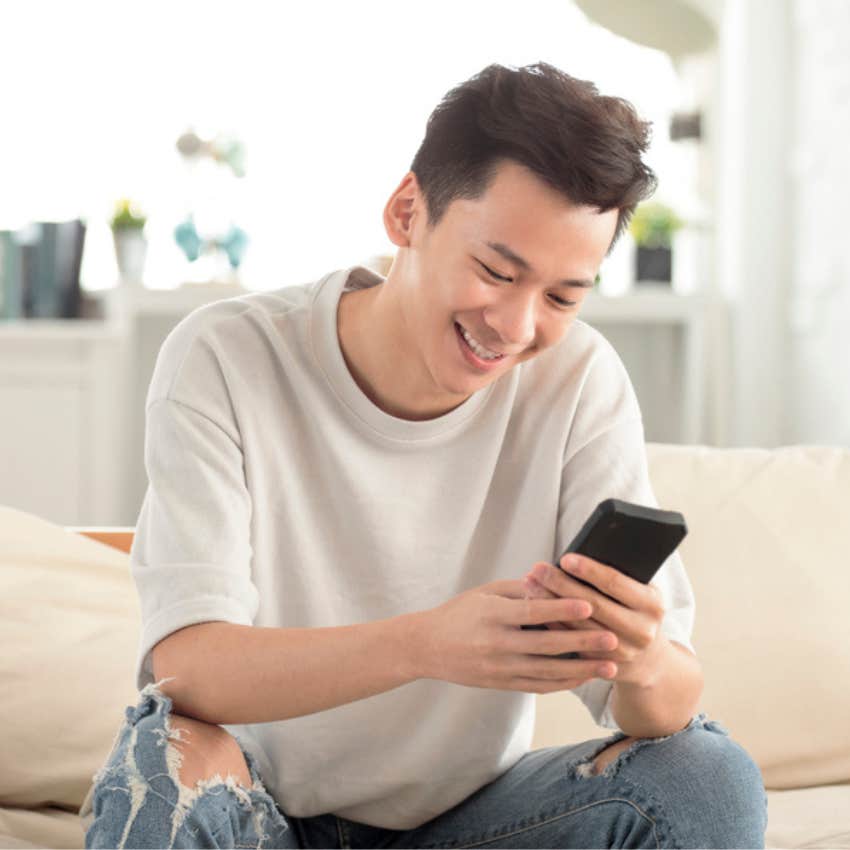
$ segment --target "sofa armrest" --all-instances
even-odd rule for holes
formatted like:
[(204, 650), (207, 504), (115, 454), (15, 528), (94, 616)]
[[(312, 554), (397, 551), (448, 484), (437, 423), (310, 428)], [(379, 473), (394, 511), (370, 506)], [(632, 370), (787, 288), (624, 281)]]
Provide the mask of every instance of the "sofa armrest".
[(67, 531), (80, 534), (125, 552), (130, 553), (135, 531), (134, 527), (110, 526), (96, 527), (73, 526), (64, 528)]

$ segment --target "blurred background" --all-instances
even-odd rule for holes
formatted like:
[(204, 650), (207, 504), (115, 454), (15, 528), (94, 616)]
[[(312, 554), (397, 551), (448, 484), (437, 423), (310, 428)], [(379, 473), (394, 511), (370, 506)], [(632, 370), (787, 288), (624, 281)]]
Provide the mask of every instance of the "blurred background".
[(80, 0), (75, 3), (33, 1), (0, 4), (2, 94), (0, 108), (0, 502), (67, 525), (134, 525), (144, 494), (144, 400), (157, 351), (170, 329), (191, 310), (214, 299), (308, 282), (334, 269), (361, 262), (385, 273), (395, 248), (383, 232), (382, 211), (421, 142), (427, 117), (447, 90), (492, 62), (518, 66), (543, 60), (632, 102), (654, 128), (648, 162), (659, 177), (659, 189), (605, 263), (579, 317), (601, 330), (621, 353), (639, 397), (648, 441), (727, 446), (850, 445), (850, 255), (843, 239), (844, 201), (850, 181), (846, 139), (850, 126), (850, 2), (833, 0), (525, 0), (520, 15), (515, 2), (433, 0), (422, 10), (383, 0), (365, 3), (149, 2), (142, 6)]

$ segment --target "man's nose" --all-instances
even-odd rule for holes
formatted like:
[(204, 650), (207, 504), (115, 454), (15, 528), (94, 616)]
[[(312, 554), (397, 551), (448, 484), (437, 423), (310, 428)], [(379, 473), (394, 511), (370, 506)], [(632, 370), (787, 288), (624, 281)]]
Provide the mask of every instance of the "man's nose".
[(524, 295), (518, 298), (508, 299), (497, 307), (491, 308), (485, 315), (486, 322), (499, 338), (502, 347), (514, 353), (526, 348), (532, 343), (535, 333), (535, 306), (532, 298)]

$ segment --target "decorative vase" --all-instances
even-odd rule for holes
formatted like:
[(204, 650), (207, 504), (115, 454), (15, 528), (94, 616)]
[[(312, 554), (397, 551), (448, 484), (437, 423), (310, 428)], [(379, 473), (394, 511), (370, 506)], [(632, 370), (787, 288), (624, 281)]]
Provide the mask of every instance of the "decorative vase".
[(642, 282), (671, 284), (672, 274), (672, 250), (668, 247), (648, 247), (637, 245), (636, 262), (637, 267), (636, 280), (637, 285)]
[(147, 250), (147, 241), (143, 232), (136, 227), (113, 230), (113, 236), (117, 263), (120, 276), (123, 281), (141, 285), (142, 283)]

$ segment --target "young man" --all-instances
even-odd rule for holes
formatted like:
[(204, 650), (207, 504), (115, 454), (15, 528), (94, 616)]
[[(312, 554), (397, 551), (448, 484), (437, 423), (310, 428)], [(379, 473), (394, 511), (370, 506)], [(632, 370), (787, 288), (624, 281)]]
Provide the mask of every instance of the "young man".
[[(274, 846), (651, 846), (762, 846), (765, 798), (757, 767), (717, 724), (695, 715), (703, 681), (691, 642), (694, 596), (679, 555), (671, 555), (648, 587), (627, 579), (608, 566), (581, 558), (590, 589), (551, 567), (597, 504), (610, 496), (657, 507), (648, 476), (641, 412), (626, 370), (610, 343), (577, 317), (603, 260), (656, 180), (641, 160), (650, 130), (628, 104), (543, 63), (515, 70), (494, 64), (448, 93), (429, 119), (423, 144), (383, 211), (386, 232), (398, 250), (386, 279), (361, 265), (334, 271), (315, 283), (221, 301), (195, 311), (176, 327), (161, 348), (147, 399), (146, 465), (150, 479), (130, 558), (143, 609), (137, 679), (142, 695), (100, 776), (87, 847), (129, 840), (183, 846), (258, 845), (264, 836)], [(530, 752), (536, 693), (572, 689), (599, 724), (617, 731), (612, 739)], [(173, 810), (164, 835), (149, 791), (156, 776)], [(118, 764), (132, 777), (133, 809), (121, 808), (115, 778)], [(537, 600), (530, 596), (522, 575), (545, 564)], [(193, 734), (178, 751), (161, 745), (181, 730)], [(205, 793), (225, 773), (230, 794)], [(542, 631), (520, 629), (535, 622), (567, 625)], [(607, 760), (628, 746), (628, 755), (611, 771)]]

